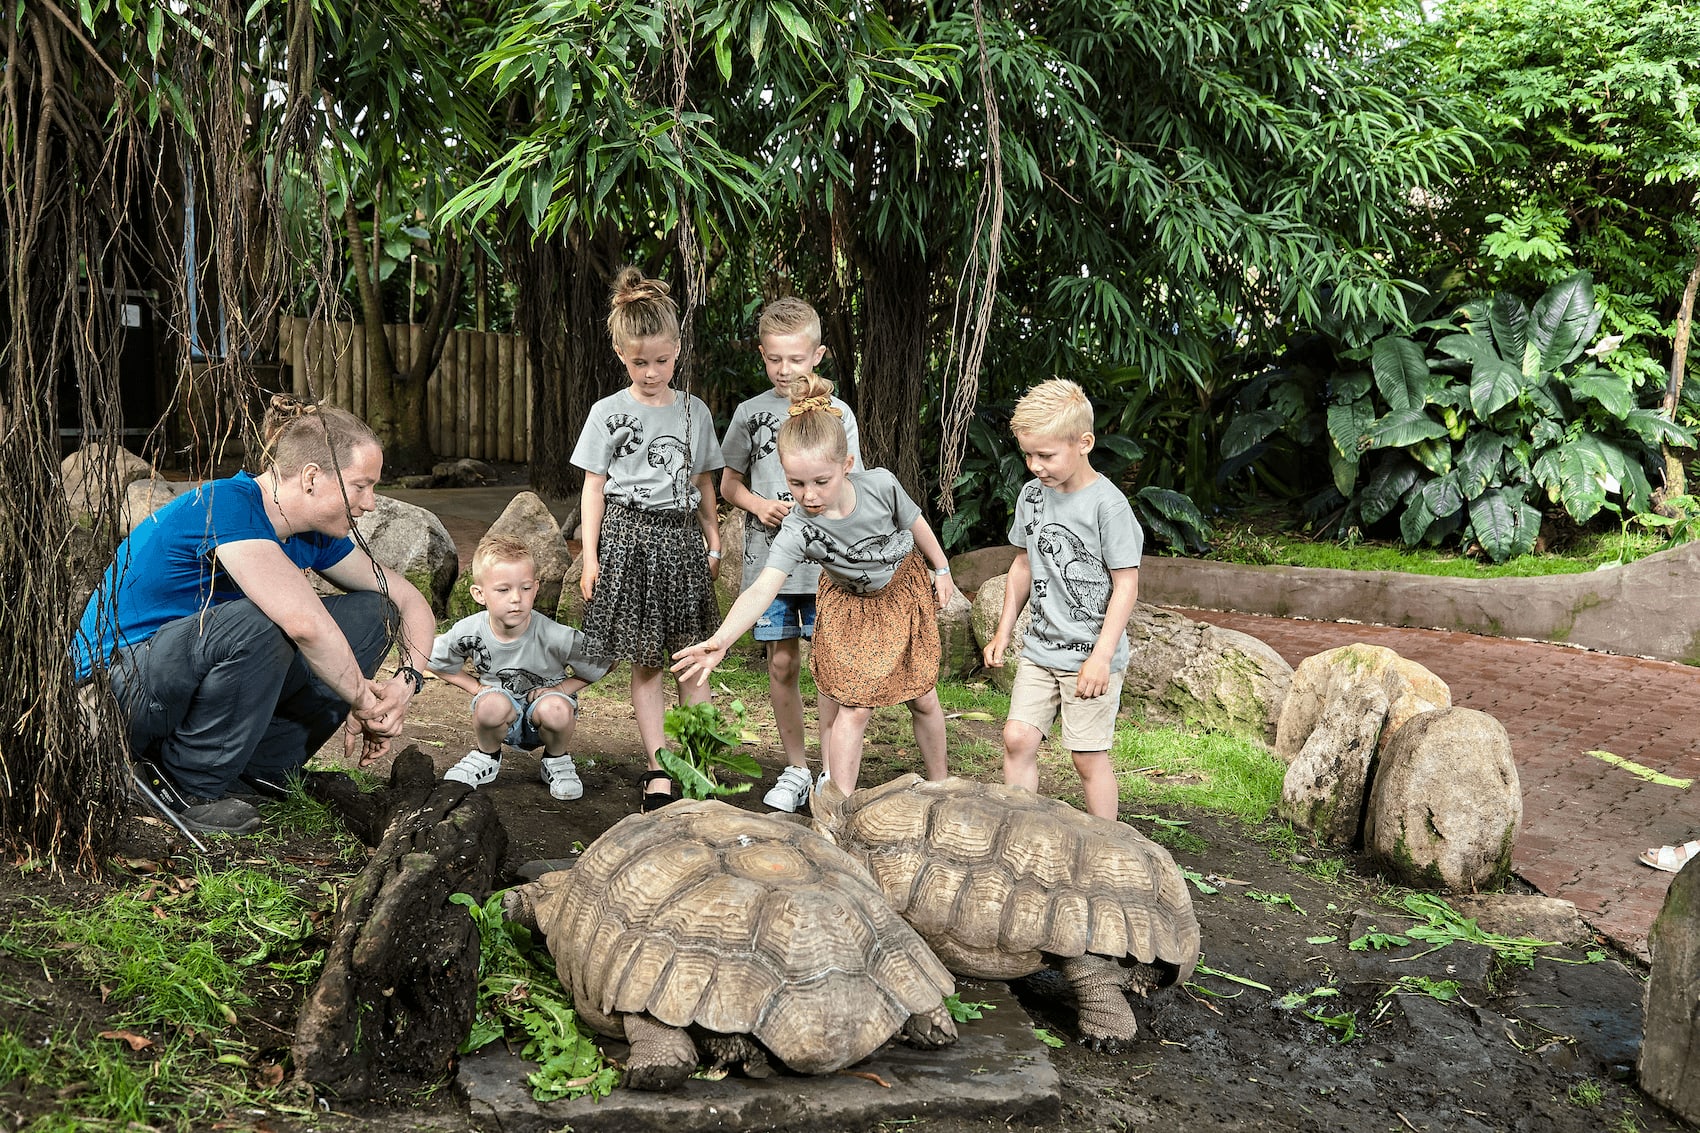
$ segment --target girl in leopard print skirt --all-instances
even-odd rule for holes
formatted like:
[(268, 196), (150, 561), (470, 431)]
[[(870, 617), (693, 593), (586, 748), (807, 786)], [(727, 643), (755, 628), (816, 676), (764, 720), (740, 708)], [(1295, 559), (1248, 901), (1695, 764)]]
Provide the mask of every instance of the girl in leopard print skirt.
[(792, 569), (806, 559), (822, 565), (810, 666), (818, 689), (822, 755), (827, 774), (846, 794), (856, 788), (865, 731), (874, 708), (907, 703), (929, 780), (947, 775), (944, 717), (935, 690), (940, 658), (937, 612), (955, 593), (943, 549), (920, 510), (889, 471), (877, 468), (852, 473), (845, 432), (830, 401), (832, 384), (812, 374), (790, 382), (791, 415), (778, 433), (777, 447), (795, 505), (771, 543), (766, 566), (711, 637), (673, 655), (681, 686), (702, 685), (733, 643), (765, 612)]
[[(664, 671), (669, 653), (711, 631), (718, 614), (713, 587), (721, 558), (713, 476), (724, 465), (709, 409), (700, 399), (671, 388), (681, 343), (676, 308), (666, 283), (645, 278), (637, 267), (626, 267), (616, 277), (608, 326), (614, 348), (626, 368), (631, 387), (601, 400), (591, 409), (571, 459), (586, 474), (581, 505), (584, 567), (580, 588), (587, 602), (582, 628), (590, 655), (632, 662), (632, 703), (649, 767), (639, 780), (641, 809), (651, 810), (672, 800), (672, 784), (653, 755), (664, 743)], [(706, 684), (679, 682), (679, 699), (694, 704), (709, 698)]]

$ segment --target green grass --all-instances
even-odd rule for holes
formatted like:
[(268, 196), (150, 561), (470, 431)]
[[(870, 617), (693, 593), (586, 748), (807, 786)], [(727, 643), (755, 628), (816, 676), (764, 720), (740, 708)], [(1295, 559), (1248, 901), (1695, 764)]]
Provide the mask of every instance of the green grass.
[(1111, 755), (1124, 804), (1160, 803), (1236, 817), (1248, 825), (1262, 824), (1275, 812), (1286, 768), (1260, 745), (1235, 737), (1213, 733), (1191, 733), (1169, 728), (1121, 728)]
[(1280, 533), (1259, 532), (1246, 528), (1225, 527), (1219, 533), (1208, 559), (1254, 565), (1278, 565), (1368, 571), (1387, 571), (1438, 576), (1481, 578), (1532, 577), (1585, 572), (1642, 558), (1666, 547), (1667, 540), (1652, 532), (1584, 532), (1562, 553), (1527, 554), (1497, 565), (1465, 555), (1456, 549), (1411, 548), (1379, 543), (1360, 543), (1350, 546)]

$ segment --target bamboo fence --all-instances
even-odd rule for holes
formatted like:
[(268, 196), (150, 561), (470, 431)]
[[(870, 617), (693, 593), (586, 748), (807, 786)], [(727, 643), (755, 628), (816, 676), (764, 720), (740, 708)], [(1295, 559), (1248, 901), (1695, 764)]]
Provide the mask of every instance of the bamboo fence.
[[(426, 384), (426, 426), (432, 449), (439, 458), (469, 457), (489, 461), (526, 462), (529, 458), (531, 367), (525, 343), (519, 336), (466, 330), (449, 331), (438, 365)], [(365, 418), (368, 411), (365, 350), (357, 348), (355, 323), (328, 323), (286, 315), (280, 325), (284, 364), (291, 368), (291, 389), (298, 395), (311, 394)], [(419, 325), (395, 324), (384, 327), (397, 370), (410, 369), (417, 351), (424, 349)]]

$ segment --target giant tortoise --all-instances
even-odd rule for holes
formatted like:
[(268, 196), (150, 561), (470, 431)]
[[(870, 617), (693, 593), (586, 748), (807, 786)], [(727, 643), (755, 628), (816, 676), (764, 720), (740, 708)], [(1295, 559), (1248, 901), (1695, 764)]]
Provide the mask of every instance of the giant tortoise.
[(1097, 1050), (1117, 1050), (1135, 1035), (1138, 1024), (1122, 989), (1143, 992), (1190, 978), (1199, 956), (1200, 932), (1184, 879), (1167, 851), (1125, 824), (1084, 814), (1061, 802), (1024, 790), (952, 778), (931, 782), (910, 774), (847, 797), (829, 780), (818, 786), (811, 803), (815, 824), (867, 867), (890, 902), (957, 976), (1005, 980), (1029, 975), (1048, 965), (1058, 968), (1077, 994), (1082, 1040)]
[(942, 1000), (954, 990), (950, 974), (915, 932), (895, 914), (859, 864), (812, 829), (711, 801), (691, 801), (622, 819), (587, 848), (574, 868), (550, 873), (509, 893), (506, 910), (511, 919), (541, 929), (578, 1014), (594, 1031), (632, 1044), (623, 1082), (638, 1089), (672, 1089), (697, 1067), (699, 1041), (717, 1066), (740, 1061), (751, 1074), (767, 1074), (764, 1051), (795, 1072), (825, 1073), (856, 1063), (900, 1031), (915, 1046), (941, 1046), (956, 1040), (955, 1026)]

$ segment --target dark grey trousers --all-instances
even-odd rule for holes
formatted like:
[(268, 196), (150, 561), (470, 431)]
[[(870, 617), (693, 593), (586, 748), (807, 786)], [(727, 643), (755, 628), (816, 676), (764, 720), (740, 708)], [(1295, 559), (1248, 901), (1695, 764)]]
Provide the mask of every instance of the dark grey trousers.
[[(131, 754), (157, 760), (187, 794), (210, 800), (225, 797), (241, 775), (283, 776), (300, 768), (333, 735), (346, 717), (348, 705), (309, 669), (294, 643), (252, 601), (242, 598), (166, 624), (145, 643), (118, 651), (109, 666), (114, 692), (128, 718)], [(365, 676), (371, 676), (386, 653), (397, 613), (391, 601), (374, 591), (323, 598), (326, 610), (344, 633)]]

